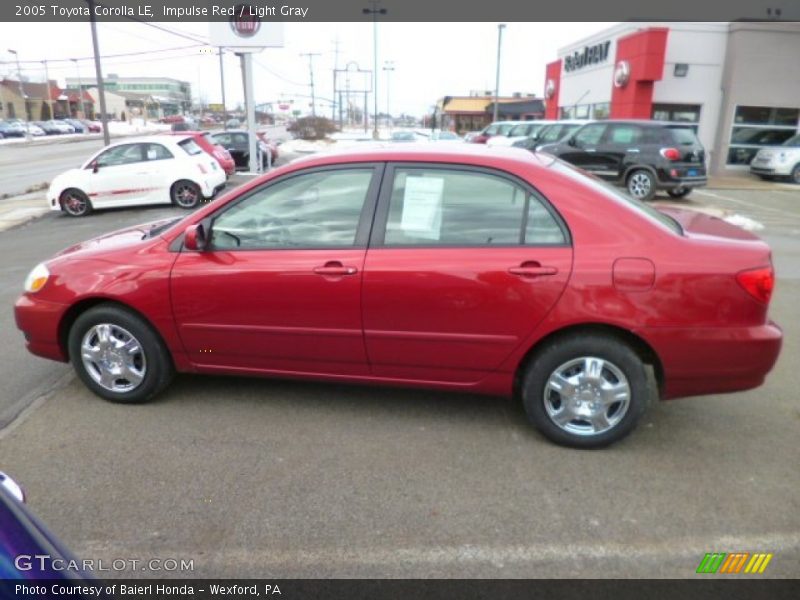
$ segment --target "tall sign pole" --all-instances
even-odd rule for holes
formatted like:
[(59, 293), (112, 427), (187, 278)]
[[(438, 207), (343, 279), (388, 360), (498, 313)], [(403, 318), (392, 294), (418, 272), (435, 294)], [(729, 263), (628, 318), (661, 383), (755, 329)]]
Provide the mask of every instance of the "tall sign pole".
[(86, 0), (89, 7), (94, 56), (95, 68), (102, 123), (104, 143), (106, 145), (110, 145), (110, 134), (109, 134), (104, 85), (102, 74), (98, 41), (94, 8), (95, 0)]

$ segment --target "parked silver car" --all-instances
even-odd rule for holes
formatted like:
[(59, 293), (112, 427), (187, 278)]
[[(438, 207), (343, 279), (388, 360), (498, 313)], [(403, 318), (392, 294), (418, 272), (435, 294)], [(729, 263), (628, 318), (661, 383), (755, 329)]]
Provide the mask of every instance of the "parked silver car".
[(750, 163), (750, 172), (759, 176), (764, 179), (771, 179), (775, 177), (789, 177), (792, 182), (800, 184), (800, 134), (796, 134), (778, 146), (761, 148)]

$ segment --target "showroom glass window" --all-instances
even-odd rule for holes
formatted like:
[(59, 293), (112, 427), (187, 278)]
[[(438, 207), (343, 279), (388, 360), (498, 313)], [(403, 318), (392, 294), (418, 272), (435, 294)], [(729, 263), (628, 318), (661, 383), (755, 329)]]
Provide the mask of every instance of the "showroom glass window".
[(354, 246), (362, 209), (367, 196), (373, 173), (373, 168), (356, 168), (320, 171), (298, 175), (267, 186), (238, 202), (214, 219), (212, 227), (211, 248), (228, 250), (252, 249), (342, 248)]
[(796, 134), (800, 125), (800, 108), (752, 106), (736, 106), (733, 124), (731, 130), (727, 160), (727, 165), (742, 166), (748, 165), (760, 148), (767, 146), (778, 146)]
[(409, 167), (395, 169), (384, 241), (385, 247), (422, 246), (471, 247), (511, 246), (523, 244), (540, 245), (557, 245), (566, 243), (566, 238), (559, 224), (540, 198), (506, 178), (488, 173), (454, 169)]
[(592, 108), (592, 118), (596, 120), (604, 120), (609, 118), (610, 114), (610, 103), (595, 103)]

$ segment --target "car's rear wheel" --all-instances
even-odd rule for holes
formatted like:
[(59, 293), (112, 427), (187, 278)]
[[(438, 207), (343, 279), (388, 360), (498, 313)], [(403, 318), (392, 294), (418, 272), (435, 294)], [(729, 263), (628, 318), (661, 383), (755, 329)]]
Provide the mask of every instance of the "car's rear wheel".
[(639, 356), (630, 346), (614, 337), (595, 334), (575, 334), (551, 342), (538, 353), (528, 367), (523, 379), (522, 392), (523, 403), (529, 419), (546, 437), (559, 444), (581, 448), (603, 447), (620, 440), (631, 432), (646, 408), (652, 395), (645, 365)]
[(667, 190), (668, 195), (673, 198), (682, 198), (687, 196), (691, 193), (692, 189), (685, 187), (680, 187), (676, 188), (672, 188)]
[(171, 197), (173, 204), (185, 209), (192, 209), (198, 206), (202, 198), (202, 194), (199, 186), (194, 182), (187, 180), (181, 180), (172, 185), (171, 191)]
[(69, 356), (75, 370), (86, 386), (97, 395), (107, 400), (122, 403), (138, 403), (147, 401), (164, 389), (170, 381), (174, 372), (170, 355), (159, 336), (147, 322), (132, 312), (112, 304), (101, 304), (90, 309), (79, 316), (70, 329), (68, 338)]
[(643, 169), (637, 169), (630, 173), (627, 180), (627, 190), (631, 196), (639, 200), (646, 201), (650, 200), (655, 196), (657, 183), (655, 176), (650, 171)]
[(800, 163), (797, 163), (799, 164), (795, 165), (791, 173), (790, 177), (792, 182), (799, 184), (800, 184)]
[(80, 190), (72, 188), (64, 191), (60, 197), (60, 202), (63, 212), (68, 215), (74, 217), (78, 217), (85, 216), (92, 212), (93, 208), (90, 200), (86, 194)]

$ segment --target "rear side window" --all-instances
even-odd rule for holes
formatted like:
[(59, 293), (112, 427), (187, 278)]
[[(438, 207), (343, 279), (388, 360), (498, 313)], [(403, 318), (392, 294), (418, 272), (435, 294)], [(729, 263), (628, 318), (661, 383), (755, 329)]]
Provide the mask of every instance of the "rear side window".
[(189, 138), (178, 143), (178, 144), (187, 154), (192, 156), (200, 154), (203, 152), (202, 148), (191, 138)]
[(685, 127), (672, 127), (668, 129), (672, 138), (675, 143), (683, 145), (692, 145), (700, 143), (693, 129)]
[(606, 137), (606, 142), (614, 144), (636, 144), (642, 142), (642, 130), (640, 126), (625, 124), (618, 124), (610, 127)]
[(455, 169), (421, 168), (396, 168), (394, 177), (384, 241), (384, 246), (503, 246), (525, 244), (565, 244), (566, 238), (559, 224), (542, 202), (526, 190), (505, 178), (486, 173)]

